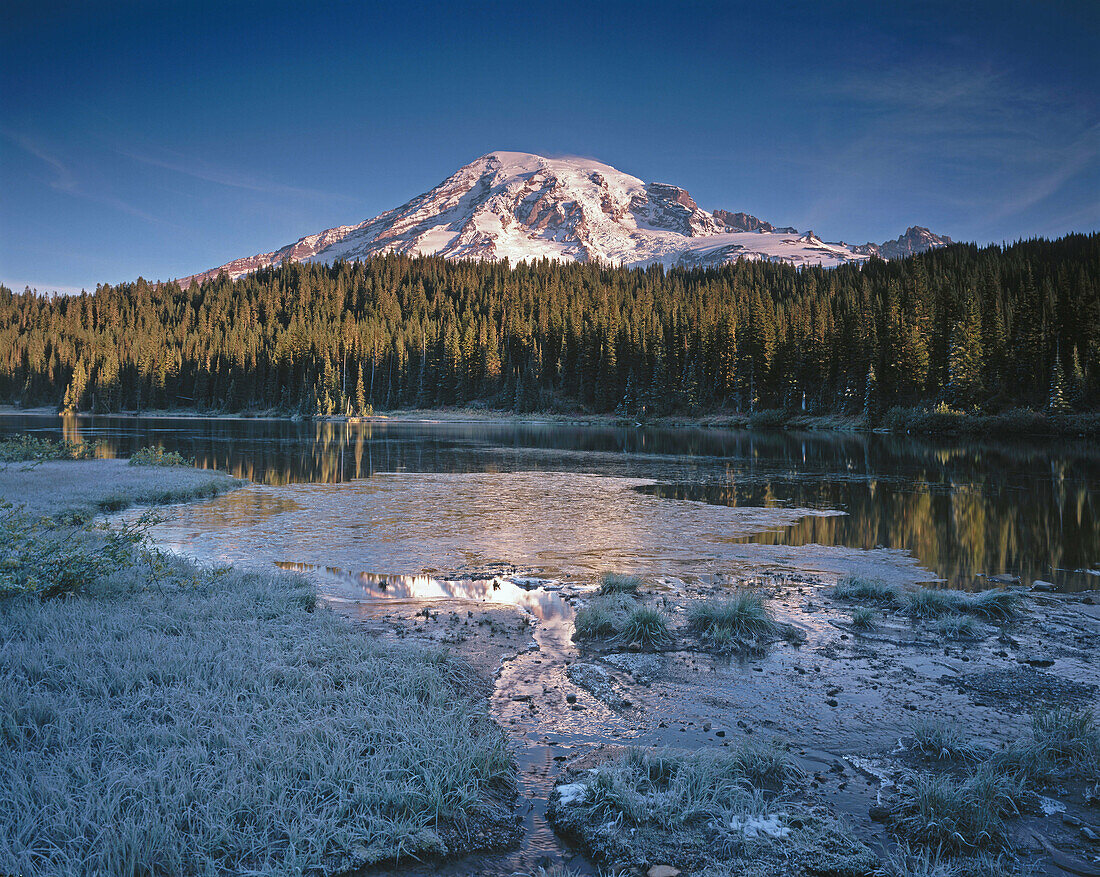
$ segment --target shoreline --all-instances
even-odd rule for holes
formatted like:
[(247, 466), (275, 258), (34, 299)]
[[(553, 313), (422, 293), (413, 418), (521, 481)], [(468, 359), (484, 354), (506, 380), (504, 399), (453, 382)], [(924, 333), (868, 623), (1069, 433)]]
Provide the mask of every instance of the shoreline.
[(0, 404), (0, 415), (67, 418), (108, 417), (135, 419), (161, 419), (260, 422), (327, 423), (362, 425), (397, 423), (579, 426), (611, 428), (634, 428), (859, 433), (873, 433), (900, 436), (910, 435), (970, 438), (1073, 439), (1100, 435), (1100, 412), (1056, 414), (1019, 409), (988, 415), (972, 415), (950, 410), (892, 408), (877, 425), (870, 425), (863, 415), (814, 415), (768, 410), (752, 413), (715, 413), (700, 415), (669, 416), (642, 421), (613, 414), (536, 412), (522, 413), (480, 407), (403, 409), (363, 416), (304, 417), (269, 411), (227, 413), (201, 411), (194, 409), (165, 409), (94, 414), (87, 412), (63, 414), (51, 406), (24, 408)]

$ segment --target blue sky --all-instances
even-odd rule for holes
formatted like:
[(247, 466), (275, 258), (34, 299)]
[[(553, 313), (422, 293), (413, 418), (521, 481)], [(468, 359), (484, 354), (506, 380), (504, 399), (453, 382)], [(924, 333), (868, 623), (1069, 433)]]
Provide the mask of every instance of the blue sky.
[(124, 280), (181, 276), (279, 246), (325, 227), (361, 221), (423, 192), (480, 154), (500, 149), (594, 157), (646, 180), (683, 185), (705, 209), (741, 210), (847, 242), (882, 241), (917, 223), (957, 239), (987, 242), (1100, 228), (1100, 3), (757, 3), (435, 3), (57, 2), (9, 0), (0, 17), (0, 280), (11, 287), (68, 290)]

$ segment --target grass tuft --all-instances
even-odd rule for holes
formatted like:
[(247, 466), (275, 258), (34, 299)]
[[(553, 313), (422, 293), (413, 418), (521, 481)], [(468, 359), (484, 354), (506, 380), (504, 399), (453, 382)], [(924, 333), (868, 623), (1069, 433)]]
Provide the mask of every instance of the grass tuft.
[(995, 620), (1002, 621), (1014, 619), (1021, 614), (1019, 595), (1015, 592), (1007, 590), (987, 590), (968, 596), (961, 607), (963, 611), (987, 620)]
[(576, 804), (589, 822), (599, 825), (615, 821), (637, 826), (650, 823), (662, 826), (679, 825), (725, 817), (733, 810), (760, 810), (762, 791), (777, 792), (802, 780), (802, 773), (794, 764), (785, 748), (775, 743), (743, 743), (729, 751), (701, 750), (693, 753), (634, 749), (600, 767), (585, 780), (586, 794)]
[(875, 610), (864, 607), (852, 610), (852, 627), (857, 630), (867, 631), (876, 629), (878, 622), (878, 614)]
[(578, 637), (587, 638), (609, 637), (617, 635), (622, 625), (626, 613), (636, 605), (628, 596), (620, 594), (592, 597), (584, 607), (577, 611), (575, 618), (575, 632)]
[(983, 849), (997, 849), (1003, 846), (1007, 839), (1000, 798), (994, 794), (995, 790), (987, 783), (978, 784), (971, 778), (961, 779), (953, 776), (911, 772), (900, 787), (900, 797), (892, 815), (899, 834), (924, 845), (954, 852), (966, 852)]
[(605, 573), (600, 579), (599, 595), (604, 596), (611, 594), (622, 594), (637, 595), (642, 582), (641, 577), (614, 573)]
[(638, 606), (631, 609), (622, 620), (615, 635), (615, 643), (620, 646), (636, 646), (646, 649), (656, 649), (672, 641), (667, 614), (654, 607)]
[(723, 648), (773, 635), (779, 631), (779, 627), (761, 595), (745, 589), (737, 591), (731, 598), (712, 599), (695, 603), (688, 610), (688, 628), (698, 634), (704, 642), (713, 647)]
[(968, 739), (957, 726), (938, 721), (929, 720), (918, 723), (912, 730), (915, 746), (923, 755), (937, 759), (953, 759), (967, 761), (977, 760), (985, 754), (985, 750)]
[(974, 639), (978, 637), (980, 632), (978, 625), (973, 618), (955, 615), (940, 618), (936, 625), (937, 631), (946, 638), (951, 640)]
[(961, 592), (946, 590), (939, 590), (922, 587), (909, 592), (905, 596), (905, 612), (914, 618), (925, 620), (941, 618), (946, 615), (959, 613), (965, 601), (964, 596)]
[(1100, 730), (1090, 709), (1075, 710), (1066, 708), (1051, 710), (1034, 715), (1032, 731), (1036, 747), (1058, 768), (1067, 769), (1086, 778), (1096, 777), (1100, 768)]
[(847, 601), (868, 603), (882, 607), (890, 607), (895, 608), (901, 605), (902, 599), (897, 588), (877, 579), (870, 579), (854, 576), (846, 576), (839, 580), (833, 592), (834, 598)]

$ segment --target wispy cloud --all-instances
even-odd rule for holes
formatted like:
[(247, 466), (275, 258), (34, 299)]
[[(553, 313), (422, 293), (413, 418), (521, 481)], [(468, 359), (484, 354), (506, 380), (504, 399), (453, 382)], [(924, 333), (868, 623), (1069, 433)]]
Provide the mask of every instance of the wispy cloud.
[(1010, 68), (978, 63), (929, 62), (866, 71), (816, 88), (816, 100), (853, 120), (850, 138), (838, 149), (814, 159), (818, 170), (834, 181), (823, 186), (809, 213), (823, 217), (852, 205), (853, 197), (871, 197), (875, 190), (893, 190), (898, 197), (953, 208), (967, 227), (962, 233), (969, 236), (991, 235), (1007, 219), (1024, 229), (1036, 209), (1080, 178), (1086, 180), (1061, 208), (1080, 214), (1082, 201), (1094, 204), (1093, 223), (1100, 221), (1100, 199), (1087, 183), (1100, 173), (1100, 110), (1092, 94), (1071, 89), (1053, 90), (1014, 77)]
[(82, 185), (75, 174), (67, 164), (45, 146), (24, 134), (16, 132), (4, 131), (2, 135), (21, 149), (47, 166), (52, 173), (52, 178), (45, 182), (53, 190), (104, 205), (150, 222), (173, 225), (114, 196), (90, 191)]
[(345, 194), (335, 193), (304, 187), (299, 187), (261, 179), (239, 172), (213, 166), (206, 162), (189, 157), (176, 152), (165, 152), (159, 156), (123, 149), (115, 149), (116, 153), (137, 162), (219, 185), (259, 193), (330, 201), (334, 200), (352, 202), (357, 199)]

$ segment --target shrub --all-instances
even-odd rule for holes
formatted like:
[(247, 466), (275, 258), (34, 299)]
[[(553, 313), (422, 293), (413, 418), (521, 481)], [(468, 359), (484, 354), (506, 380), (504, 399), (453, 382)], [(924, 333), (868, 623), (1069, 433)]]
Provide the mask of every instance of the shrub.
[(86, 443), (76, 443), (66, 440), (56, 442), (50, 439), (25, 434), (0, 440), (0, 462), (91, 459), (95, 454), (95, 445)]
[(600, 587), (598, 593), (604, 595), (619, 593), (636, 595), (641, 585), (641, 578), (637, 576), (625, 575), (613, 573), (607, 573), (600, 577)]
[(175, 451), (168, 451), (158, 446), (147, 446), (136, 451), (129, 457), (129, 466), (194, 466), (194, 460), (185, 458)]
[(833, 592), (834, 597), (841, 600), (856, 602), (865, 602), (884, 607), (896, 607), (901, 605), (901, 597), (897, 588), (877, 579), (868, 579), (855, 576), (846, 576), (839, 580)]
[(32, 519), (7, 503), (0, 503), (0, 598), (34, 594), (44, 599), (77, 593), (97, 579), (122, 567), (133, 559), (135, 548), (142, 540), (151, 518), (143, 518), (121, 529), (111, 529), (103, 525), (88, 523), (65, 523)]

